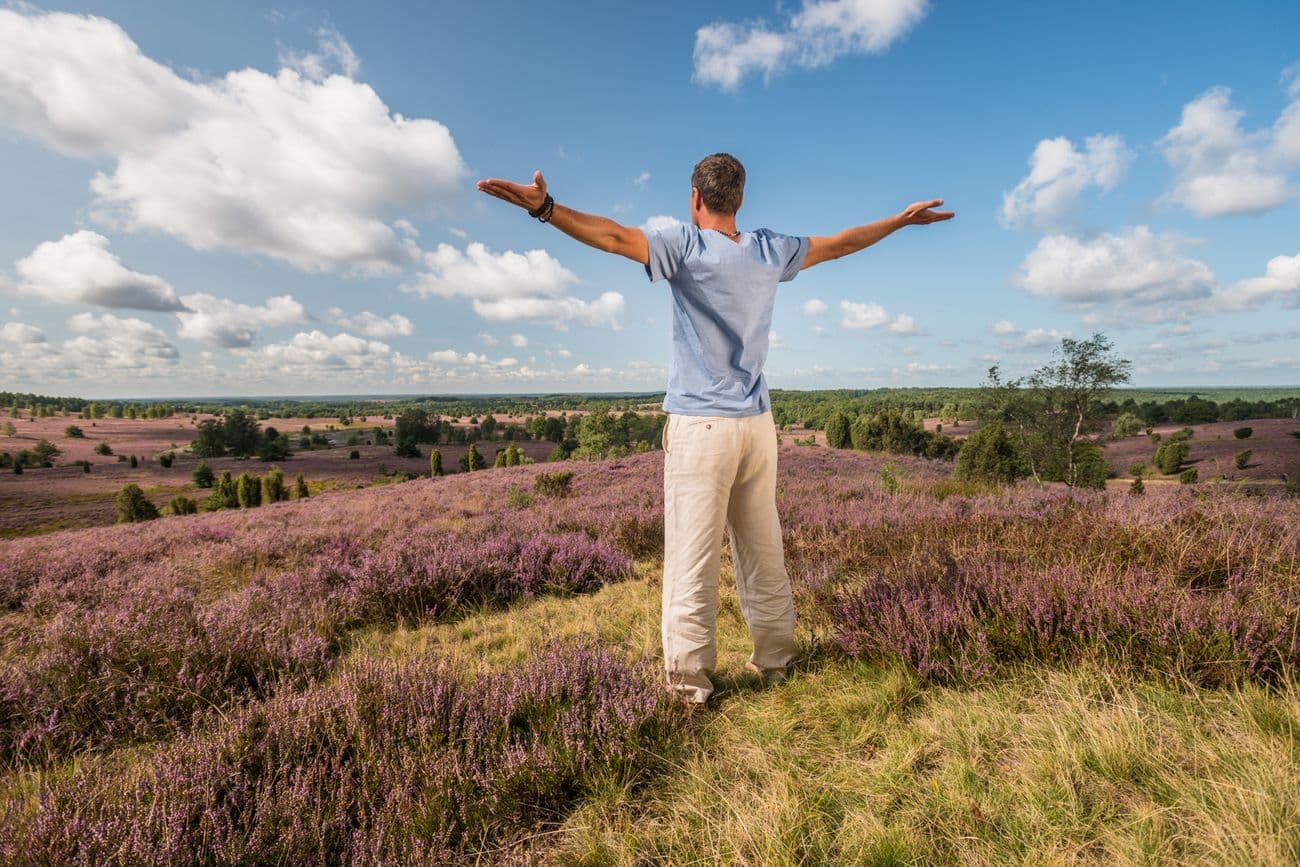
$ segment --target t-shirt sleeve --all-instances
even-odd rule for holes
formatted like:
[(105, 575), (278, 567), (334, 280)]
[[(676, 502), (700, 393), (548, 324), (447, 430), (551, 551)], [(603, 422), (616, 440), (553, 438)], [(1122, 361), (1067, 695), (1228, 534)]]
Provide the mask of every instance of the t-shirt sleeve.
[(685, 255), (687, 244), (686, 229), (683, 223), (664, 229), (643, 230), (647, 240), (648, 252), (648, 261), (645, 266), (648, 278), (652, 282), (671, 278), (675, 274)]
[(783, 263), (782, 273), (779, 279), (781, 282), (793, 280), (801, 269), (807, 254), (810, 239), (806, 236), (796, 236), (773, 234), (772, 239), (774, 251)]

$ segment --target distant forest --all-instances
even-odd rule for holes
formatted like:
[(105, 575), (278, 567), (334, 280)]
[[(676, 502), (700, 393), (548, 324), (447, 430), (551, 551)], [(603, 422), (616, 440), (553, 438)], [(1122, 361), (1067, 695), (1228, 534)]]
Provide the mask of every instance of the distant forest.
[[(238, 407), (262, 421), (278, 418), (337, 419), (379, 415), (390, 419), (412, 409), (449, 417), (481, 416), (488, 413), (522, 415), (565, 410), (618, 413), (659, 410), (665, 393), (593, 393), (446, 395), (375, 397), (366, 396), (315, 398), (242, 397), (189, 399), (102, 400), (4, 391), (0, 393), (0, 407), (9, 407), (11, 415), (50, 416), (78, 413), (88, 417), (158, 418), (179, 414), (223, 414)], [(1170, 422), (1185, 424), (1265, 418), (1292, 418), (1300, 416), (1300, 387), (1212, 388), (1190, 389), (1113, 389), (1100, 409), (1105, 414), (1131, 412), (1150, 424)], [(974, 418), (985, 389), (971, 387), (798, 390), (772, 389), (770, 395), (774, 419), (778, 425), (796, 424), (820, 430), (835, 411), (857, 414), (894, 409), (956, 421)]]

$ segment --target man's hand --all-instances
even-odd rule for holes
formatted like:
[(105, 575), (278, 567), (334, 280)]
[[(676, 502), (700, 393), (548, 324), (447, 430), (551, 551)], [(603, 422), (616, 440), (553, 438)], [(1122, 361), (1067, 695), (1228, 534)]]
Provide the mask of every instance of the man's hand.
[(533, 212), (544, 203), (547, 187), (541, 171), (535, 171), (532, 185), (524, 185), (494, 178), (478, 181), (476, 189)]
[(899, 215), (901, 225), (924, 225), (953, 218), (956, 213), (951, 211), (934, 211), (933, 209), (943, 204), (943, 199), (932, 200), (913, 203), (903, 210)]

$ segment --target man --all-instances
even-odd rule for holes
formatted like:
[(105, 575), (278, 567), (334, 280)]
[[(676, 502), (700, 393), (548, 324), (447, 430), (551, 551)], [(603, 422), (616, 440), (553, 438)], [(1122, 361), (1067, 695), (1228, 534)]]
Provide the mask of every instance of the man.
[(781, 681), (794, 655), (795, 614), (775, 499), (777, 444), (764, 369), (777, 282), (791, 280), (800, 270), (862, 250), (902, 227), (951, 219), (954, 213), (935, 211), (942, 199), (914, 203), (895, 216), (828, 236), (788, 236), (765, 229), (738, 231), (735, 218), (743, 199), (745, 169), (733, 156), (719, 152), (697, 163), (691, 178), (690, 224), (646, 231), (555, 204), (539, 171), (528, 186), (495, 179), (479, 181), (477, 189), (516, 205), (588, 245), (644, 264), (649, 280), (668, 280), (673, 299), (673, 350), (664, 407), (667, 417), (663, 431), (665, 548), (662, 623), (664, 661), (669, 682), (688, 702), (703, 703), (714, 690), (710, 677), (716, 665), (716, 616), (723, 529), (731, 544), (738, 596), (755, 647), (746, 667), (768, 683)]

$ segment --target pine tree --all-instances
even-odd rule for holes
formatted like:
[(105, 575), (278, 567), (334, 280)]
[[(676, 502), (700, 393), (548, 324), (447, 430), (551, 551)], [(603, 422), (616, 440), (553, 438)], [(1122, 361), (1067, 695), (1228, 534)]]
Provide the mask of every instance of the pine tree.
[(302, 474), (298, 473), (295, 480), (296, 496), (297, 499), (302, 499), (309, 498), (310, 494), (306, 483)]
[(151, 520), (159, 517), (158, 510), (146, 496), (137, 484), (128, 484), (121, 489), (116, 499), (117, 523), (124, 523)]
[(442, 465), (442, 457), (439, 449), (433, 448), (430, 454), (430, 468), (431, 478), (443, 476), (444, 472)]
[(214, 483), (214, 475), (205, 462), (200, 462), (192, 473), (192, 479), (196, 486), (202, 488), (212, 488)]
[(268, 472), (262, 479), (262, 502), (272, 503), (287, 500), (289, 496), (289, 492), (285, 484), (283, 471), (276, 466), (272, 466)]
[(261, 503), (261, 488), (258, 478), (245, 472), (238, 477), (236, 485), (238, 506), (242, 508), (258, 507)]

